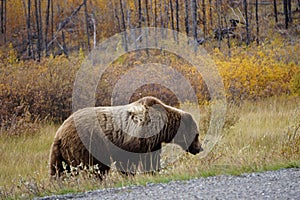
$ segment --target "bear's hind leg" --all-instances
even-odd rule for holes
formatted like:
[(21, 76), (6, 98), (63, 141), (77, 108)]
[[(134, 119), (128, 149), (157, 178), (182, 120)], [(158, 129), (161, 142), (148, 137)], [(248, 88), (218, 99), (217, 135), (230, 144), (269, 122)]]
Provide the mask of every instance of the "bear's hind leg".
[(52, 177), (56, 176), (59, 177), (64, 170), (63, 166), (63, 162), (65, 162), (65, 161), (62, 156), (60, 149), (60, 140), (55, 140), (53, 144), (52, 145), (50, 155), (50, 176)]

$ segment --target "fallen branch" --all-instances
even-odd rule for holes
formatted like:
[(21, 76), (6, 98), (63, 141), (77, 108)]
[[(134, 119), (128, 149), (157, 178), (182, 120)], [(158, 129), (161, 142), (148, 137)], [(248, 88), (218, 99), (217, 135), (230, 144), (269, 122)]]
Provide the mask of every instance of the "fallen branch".
[(63, 21), (59, 23), (59, 25), (54, 35), (54, 36), (51, 41), (47, 44), (47, 49), (57, 38), (57, 36), (60, 31), (65, 28), (65, 27), (71, 20), (80, 10), (81, 8), (84, 4), (85, 3), (80, 4), (72, 13), (72, 14)]

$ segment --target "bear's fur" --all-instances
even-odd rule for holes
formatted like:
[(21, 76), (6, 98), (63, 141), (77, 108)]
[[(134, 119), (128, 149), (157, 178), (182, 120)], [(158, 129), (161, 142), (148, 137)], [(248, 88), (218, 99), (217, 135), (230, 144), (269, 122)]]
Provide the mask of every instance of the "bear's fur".
[(81, 164), (88, 166), (91, 165), (97, 165), (101, 174), (106, 173), (110, 168), (110, 164), (113, 160), (120, 171), (134, 173), (134, 169), (132, 167), (141, 162), (146, 171), (158, 170), (160, 166), (160, 149), (163, 142), (167, 143), (174, 142), (178, 144), (185, 150), (193, 154), (199, 153), (202, 149), (198, 138), (199, 134), (196, 123), (190, 114), (179, 109), (166, 105), (156, 98), (152, 97), (145, 97), (128, 105), (105, 107), (92, 107), (79, 110), (66, 119), (56, 133), (51, 149), (50, 156), (50, 176), (59, 176), (64, 169), (62, 162), (65, 162), (69, 166), (77, 166)]

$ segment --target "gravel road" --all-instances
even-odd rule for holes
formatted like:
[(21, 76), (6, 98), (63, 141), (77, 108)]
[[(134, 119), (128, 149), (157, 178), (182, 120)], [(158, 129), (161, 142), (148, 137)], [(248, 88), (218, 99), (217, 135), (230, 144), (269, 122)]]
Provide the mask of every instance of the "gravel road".
[(300, 168), (292, 168), (290, 169), (284, 169), (276, 171), (269, 171), (261, 173), (255, 173), (245, 174), (238, 176), (228, 176), (224, 175), (212, 177), (195, 179), (187, 181), (177, 181), (161, 184), (154, 184), (150, 183), (145, 186), (135, 186), (97, 190), (79, 194), (70, 194), (59, 196), (52, 196), (40, 198), (44, 200), (65, 199), (79, 199), (83, 200), (98, 199), (124, 199), (128, 200), (133, 199), (184, 199), (273, 199), (300, 199)]

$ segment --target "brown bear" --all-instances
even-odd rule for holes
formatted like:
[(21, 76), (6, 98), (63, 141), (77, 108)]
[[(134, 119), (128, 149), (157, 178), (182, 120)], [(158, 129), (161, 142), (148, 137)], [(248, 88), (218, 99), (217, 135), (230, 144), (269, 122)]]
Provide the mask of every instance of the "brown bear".
[(137, 101), (126, 105), (106, 107), (94, 107), (86, 108), (76, 111), (67, 119), (63, 123), (56, 133), (51, 149), (50, 156), (50, 176), (60, 176), (64, 169), (63, 162), (68, 166), (86, 166), (97, 165), (100, 174), (105, 174), (110, 168), (112, 162), (116, 163), (117, 169), (123, 172), (134, 173), (138, 164), (142, 165), (144, 171), (151, 171), (158, 170), (160, 166), (160, 156), (162, 143), (168, 143), (173, 142), (179, 145), (185, 150), (193, 154), (199, 153), (202, 149), (198, 138), (199, 134), (196, 123), (190, 114), (179, 109), (166, 105), (158, 99), (154, 97), (144, 97)]

